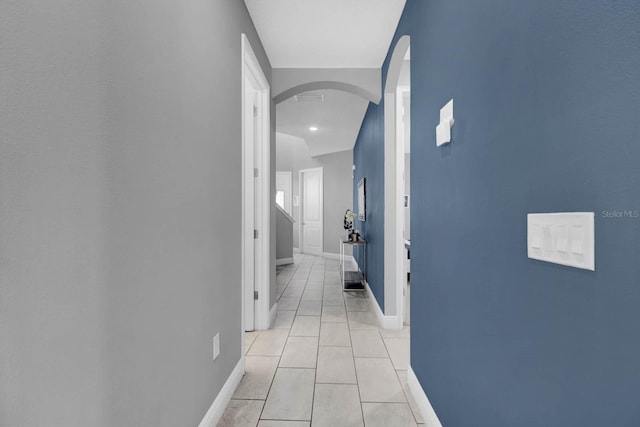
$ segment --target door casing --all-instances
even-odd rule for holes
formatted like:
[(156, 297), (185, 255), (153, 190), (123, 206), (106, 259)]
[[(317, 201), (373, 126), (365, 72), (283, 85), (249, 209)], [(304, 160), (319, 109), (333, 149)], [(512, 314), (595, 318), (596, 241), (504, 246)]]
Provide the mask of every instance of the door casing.
[(403, 295), (404, 283), (407, 278), (403, 276), (404, 266), (404, 254), (403, 223), (401, 219), (403, 215), (403, 200), (404, 190), (402, 182), (402, 172), (404, 168), (404, 146), (398, 138), (398, 117), (396, 104), (402, 102), (398, 98), (398, 87), (401, 68), (406, 54), (410, 47), (410, 36), (406, 35), (400, 38), (396, 44), (390, 60), (384, 91), (384, 148), (385, 152), (384, 163), (384, 197), (385, 201), (384, 212), (384, 288), (385, 316), (388, 320), (384, 327), (391, 329), (402, 329), (404, 321), (403, 310), (404, 299)]
[[(241, 315), (242, 319), (242, 332), (256, 329), (261, 330), (268, 329), (270, 325), (270, 266), (271, 252), (270, 248), (271, 232), (270, 227), (272, 202), (270, 175), (271, 162), (270, 139), (271, 132), (270, 119), (270, 85), (245, 34), (241, 34), (242, 60), (241, 69), (242, 97), (242, 208), (241, 255), (242, 271), (241, 275), (242, 291)], [(255, 114), (250, 102), (253, 97), (256, 108)], [(254, 299), (254, 291), (258, 291), (258, 299)], [(254, 238), (254, 229), (257, 230), (257, 238)]]
[[(315, 255), (322, 256), (323, 254), (324, 218), (324, 200), (323, 188), (324, 184), (323, 179), (323, 168), (312, 168), (310, 169), (304, 169), (299, 171), (299, 183), (300, 205), (299, 237), (300, 241), (300, 250), (304, 253), (310, 253)], [(305, 197), (307, 197), (304, 191), (304, 186), (305, 174), (310, 173), (320, 173), (320, 185), (318, 197), (320, 218), (319, 223), (320, 233), (319, 246), (319, 250), (310, 252), (305, 250), (304, 230), (305, 224), (305, 212), (304, 208), (305, 204)]]

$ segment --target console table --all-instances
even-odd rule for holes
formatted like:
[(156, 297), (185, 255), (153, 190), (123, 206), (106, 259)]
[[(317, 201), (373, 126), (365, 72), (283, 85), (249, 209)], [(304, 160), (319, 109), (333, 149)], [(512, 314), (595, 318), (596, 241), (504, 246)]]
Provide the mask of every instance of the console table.
[[(340, 271), (343, 291), (365, 291), (366, 273), (366, 240), (361, 239), (354, 241), (347, 239), (340, 239)], [(346, 266), (346, 261), (345, 248), (351, 245), (353, 254), (362, 252), (362, 256), (361, 258), (363, 265), (363, 271), (358, 271), (358, 266), (355, 270)]]

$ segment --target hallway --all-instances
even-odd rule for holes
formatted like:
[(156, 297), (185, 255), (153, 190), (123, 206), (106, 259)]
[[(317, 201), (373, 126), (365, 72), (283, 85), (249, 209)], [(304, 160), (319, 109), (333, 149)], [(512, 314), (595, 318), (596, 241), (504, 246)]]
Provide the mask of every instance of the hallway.
[(245, 333), (246, 373), (227, 408), (218, 427), (331, 426), (390, 426), (399, 427), (417, 425), (423, 421), (407, 389), (406, 378), (409, 360), (409, 327), (399, 331), (383, 330), (378, 327), (366, 293), (342, 293), (337, 261), (306, 255), (296, 255), (294, 264), (279, 270), (277, 275), (278, 311), (272, 330)]

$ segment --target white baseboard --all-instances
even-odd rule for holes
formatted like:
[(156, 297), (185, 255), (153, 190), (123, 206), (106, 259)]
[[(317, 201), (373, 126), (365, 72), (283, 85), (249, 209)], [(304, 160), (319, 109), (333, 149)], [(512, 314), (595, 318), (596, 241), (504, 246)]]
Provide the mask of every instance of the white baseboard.
[(293, 264), (294, 262), (294, 258), (292, 257), (290, 258), (288, 258), (276, 259), (276, 266), (282, 265)]
[(365, 285), (369, 298), (372, 308), (380, 326), (384, 329), (402, 329), (402, 325), (403, 324), (399, 323), (398, 316), (386, 316), (382, 311), (368, 283), (365, 280)]
[(273, 306), (270, 311), (270, 321), (269, 328), (274, 324), (277, 313), (278, 303), (276, 302)]
[(244, 374), (244, 357), (241, 357), (225, 383), (202, 420), (199, 425), (199, 427), (216, 427), (216, 426), (222, 417), (224, 412)]
[(300, 248), (298, 248), (294, 247), (293, 249), (293, 253), (296, 254), (300, 254), (301, 252)]
[[(390, 316), (384, 315), (384, 314), (379, 305), (377, 300), (374, 295), (367, 281), (365, 281), (365, 286), (370, 302), (379, 324), (383, 329), (402, 329), (403, 323), (398, 315)], [(356, 268), (360, 270), (358, 265), (353, 257), (351, 257)]]
[(323, 254), (323, 258), (335, 260), (340, 260), (340, 254), (325, 252)]
[[(323, 258), (328, 259), (341, 261), (340, 254), (339, 254), (324, 252), (323, 254)], [(352, 267), (357, 267), (357, 264), (353, 256), (349, 255), (345, 255), (345, 262), (347, 263), (351, 263)]]
[(351, 264), (351, 266), (357, 270), (359, 270), (358, 264), (353, 256), (346, 256), (345, 259), (345, 264)]
[(408, 387), (425, 421), (425, 427), (443, 427), (435, 412), (425, 392), (415, 374), (415, 373), (410, 365), (407, 372), (407, 381)]

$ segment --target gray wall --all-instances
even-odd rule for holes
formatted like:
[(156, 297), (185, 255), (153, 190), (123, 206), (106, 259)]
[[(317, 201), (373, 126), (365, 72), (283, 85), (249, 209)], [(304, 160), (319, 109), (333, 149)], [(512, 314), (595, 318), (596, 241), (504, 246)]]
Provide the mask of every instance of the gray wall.
[[(0, 424), (4, 426), (196, 426), (240, 358), (240, 211), (241, 207), (240, 32), (247, 32), (269, 78), (270, 68), (243, 3), (235, 0), (156, 2), (152, 6), (123, 0), (97, 1), (61, 0), (57, 2), (29, 0), (0, 3), (0, 100)], [(211, 340), (216, 331), (221, 333), (221, 357), (211, 361)]]
[[(299, 171), (303, 169), (323, 167), (324, 181), (324, 232), (323, 236), (324, 252), (336, 254), (340, 252), (338, 240), (347, 234), (343, 227), (343, 221), (345, 210), (352, 207), (352, 169), (353, 151), (349, 150), (316, 157), (310, 156), (306, 145), (302, 139), (278, 133), (276, 137), (276, 168), (280, 171), (292, 171), (292, 177), (293, 197), (299, 196)], [(292, 206), (293, 217), (296, 221), (294, 228), (294, 247), (299, 249), (299, 226), (300, 206)]]
[(95, 2), (62, 0), (58, 2), (39, 1), (0, 2), (0, 426), (83, 426), (90, 420), (93, 426), (108, 426), (106, 342), (107, 313), (106, 230), (104, 209), (108, 181), (105, 175), (104, 153), (107, 139), (105, 124), (105, 73), (102, 47), (105, 39), (98, 25), (101, 9)]
[(278, 260), (292, 258), (293, 256), (293, 230), (295, 225), (285, 211), (276, 206), (276, 259)]

